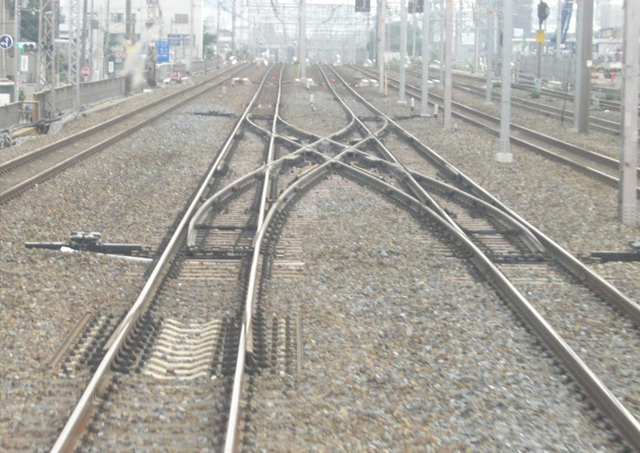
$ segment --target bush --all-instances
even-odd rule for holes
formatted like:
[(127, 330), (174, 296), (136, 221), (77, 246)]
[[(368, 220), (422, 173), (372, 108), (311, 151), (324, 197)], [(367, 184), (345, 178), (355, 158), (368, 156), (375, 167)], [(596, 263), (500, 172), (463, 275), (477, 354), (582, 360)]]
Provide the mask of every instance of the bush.
[(535, 99), (537, 99), (541, 97), (541, 92), (537, 90), (535, 90), (531, 93), (531, 97)]

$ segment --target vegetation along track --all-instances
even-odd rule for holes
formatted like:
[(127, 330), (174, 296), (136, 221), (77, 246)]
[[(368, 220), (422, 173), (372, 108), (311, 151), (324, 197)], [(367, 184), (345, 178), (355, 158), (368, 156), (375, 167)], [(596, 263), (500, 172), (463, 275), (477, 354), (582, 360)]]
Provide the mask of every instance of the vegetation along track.
[[(613, 186), (617, 187), (619, 183), (619, 160), (610, 156), (598, 153), (522, 126), (512, 123), (510, 140), (513, 144), (536, 153), (570, 167)], [(494, 128), (500, 124), (500, 119), (458, 102), (451, 102), (454, 109), (452, 115), (476, 126), (480, 127), (497, 136), (501, 133), (498, 129)], [(421, 100), (421, 89), (406, 84), (406, 92)], [(430, 103), (435, 98), (441, 110), (443, 98), (430, 91)], [(371, 77), (375, 76), (374, 72), (357, 66), (357, 70)], [(397, 87), (397, 80), (391, 79), (391, 83)], [(640, 188), (636, 191), (640, 194)]]
[(150, 103), (36, 150), (19, 156), (0, 164), (0, 204), (83, 159), (128, 136), (151, 122), (155, 121), (185, 104), (201, 97), (203, 93), (220, 85), (233, 76), (248, 69), (246, 64), (215, 72), (204, 81), (168, 95)]

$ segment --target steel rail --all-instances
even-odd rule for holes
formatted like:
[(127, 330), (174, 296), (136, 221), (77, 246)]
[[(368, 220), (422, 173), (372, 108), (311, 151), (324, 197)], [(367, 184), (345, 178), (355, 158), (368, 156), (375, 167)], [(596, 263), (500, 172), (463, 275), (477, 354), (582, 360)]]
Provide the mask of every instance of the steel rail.
[(265, 74), (255, 94), (234, 128), (223, 149), (208, 172), (181, 220), (164, 251), (155, 265), (152, 272), (131, 309), (120, 324), (105, 347), (107, 349), (101, 362), (58, 438), (51, 451), (55, 453), (72, 451), (75, 443), (87, 421), (91, 413), (92, 404), (102, 389), (107, 385), (112, 373), (110, 368), (128, 335), (133, 328), (137, 320), (146, 310), (170, 265), (171, 260), (178, 250), (189, 219), (196, 210), (204, 193), (208, 188), (209, 182), (214, 176), (228, 149), (233, 138), (262, 89), (271, 69), (269, 69)]
[[(511, 215), (533, 232), (541, 243), (546, 247), (548, 252), (553, 252), (556, 258), (562, 264), (577, 278), (581, 281), (586, 281), (596, 291), (626, 314), (640, 327), (640, 305), (627, 297), (605, 280), (586, 266), (528, 222), (497, 199), (454, 166), (445, 160), (433, 150), (424, 144), (416, 137), (389, 117), (388, 122), (409, 142), (415, 146), (419, 153), (432, 162), (438, 162), (442, 174), (464, 190), (475, 195), (479, 198), (486, 201)], [(360, 95), (356, 93), (364, 103), (369, 105), (371, 109), (381, 115), (385, 115)]]
[[(510, 134), (510, 141), (515, 144), (557, 161), (617, 188), (619, 180), (617, 177), (609, 175), (591, 167), (579, 163), (527, 141), (519, 138)], [(547, 135), (511, 123), (511, 130), (521, 132), (543, 142), (555, 145), (562, 148), (566, 151), (587, 159), (595, 160), (599, 163), (607, 166), (617, 171), (619, 167), (619, 161), (609, 157), (556, 139)], [(481, 128), (496, 136), (499, 136), (499, 131), (493, 128), (488, 125), (453, 110), (452, 115), (465, 121), (473, 125)], [(487, 120), (493, 123), (500, 122), (497, 118), (464, 105), (454, 102), (453, 105), (457, 108), (471, 113)], [(637, 189), (637, 195), (640, 199), (640, 185)], [(416, 89), (408, 86), (408, 90), (418, 90)], [(420, 96), (416, 94), (416, 98), (420, 99)], [(433, 97), (439, 98), (435, 94)], [(357, 68), (362, 71), (364, 69)]]
[[(565, 150), (577, 155), (593, 160), (617, 170), (619, 167), (619, 161), (615, 159), (552, 137), (534, 130), (515, 124), (511, 124), (509, 128), (513, 131), (519, 132), (546, 143), (561, 147)], [(453, 105), (460, 110), (471, 113), (492, 123), (499, 123), (499, 119), (483, 112), (460, 103), (453, 102)], [(452, 112), (454, 116), (458, 117), (475, 125), (480, 125), (484, 127), (495, 135), (499, 132), (458, 112)], [(415, 93), (417, 98), (421, 99), (419, 94), (420, 90), (414, 86), (408, 85), (408, 89)], [(517, 141), (521, 140), (511, 135), (511, 140)], [(441, 100), (442, 98), (434, 94), (433, 97)], [(397, 81), (391, 79), (394, 83)]]
[[(275, 215), (285, 209), (289, 201), (300, 195), (302, 189), (316, 181), (330, 170), (342, 156), (346, 155), (360, 144), (367, 141), (372, 135), (369, 131), (369, 135), (353, 145), (347, 146), (336, 156), (328, 159), (323, 163), (308, 171), (290, 185), (272, 204), (255, 236), (252, 244), (253, 254), (243, 316), (234, 382), (224, 449), (225, 453), (237, 452), (240, 447), (240, 405), (244, 381), (244, 373), (247, 357), (253, 353), (252, 335), (254, 308), (256, 304), (258, 285), (258, 268), (263, 246), (267, 232)], [(271, 134), (273, 139), (277, 133), (276, 129), (272, 128)], [(279, 120), (279, 113), (274, 116), (274, 122)]]
[[(148, 118), (137, 123), (90, 147), (83, 150), (43, 171), (0, 193), (0, 204), (5, 202), (37, 184), (70, 167), (82, 160), (136, 132), (142, 128), (200, 96), (202, 91), (187, 97)], [(57, 148), (68, 145), (96, 131), (96, 127), (103, 128), (123, 121), (135, 113), (147, 110), (149, 106), (145, 106), (137, 110), (113, 119), (52, 144), (54, 148), (46, 147), (29, 154), (40, 153), (36, 156), (32, 156), (27, 160), (33, 160), (47, 153), (53, 152)], [(243, 67), (210, 86), (205, 91), (212, 89), (227, 81), (230, 75), (234, 75), (239, 71), (247, 68)], [(16, 164), (17, 158), (7, 164), (7, 168), (14, 168), (25, 163), (26, 159)], [(155, 105), (174, 98), (173, 94), (171, 98), (163, 98), (151, 104)], [(197, 85), (201, 87), (210, 82), (210, 80)], [(184, 91), (179, 93), (184, 94)]]
[[(448, 222), (429, 208), (419, 203), (416, 199), (373, 177), (352, 167), (347, 167), (348, 171), (361, 172), (361, 178), (370, 178), (378, 185), (384, 185), (386, 193), (394, 193), (398, 196), (409, 197), (408, 202), (421, 208), (443, 227), (472, 254), (471, 261), (482, 274), (493, 282), (501, 293), (514, 307), (527, 323), (563, 363), (601, 410), (611, 419), (622, 435), (636, 450), (640, 450), (640, 423), (624, 406), (606, 386), (591, 370), (564, 340), (490, 260), (467, 236), (456, 229)], [(528, 224), (516, 218), (528, 228)]]
[[(561, 108), (513, 96), (511, 101), (513, 105), (541, 114), (558, 119), (566, 118), (568, 120), (573, 120), (573, 112), (566, 112)], [(590, 126), (595, 130), (616, 135), (620, 135), (621, 131), (621, 123), (596, 117), (590, 116), (589, 118)], [(459, 83), (455, 83), (454, 87), (462, 91), (465, 91), (473, 95), (483, 96), (486, 91), (478, 87)], [(495, 95), (497, 99), (501, 98), (498, 92)]]
[[(640, 423), (620, 402), (596, 376), (536, 312), (507, 280), (506, 283), (500, 283), (501, 290), (522, 314), (524, 318), (567, 367), (599, 407), (613, 422), (622, 435), (635, 449), (640, 450)], [(452, 180), (480, 198), (504, 211), (531, 231), (550, 254), (568, 269), (570, 273), (598, 293), (608, 302), (628, 315), (640, 327), (640, 306), (624, 295), (612, 285), (583, 264), (528, 222), (504, 205), (449, 163), (447, 169), (454, 172)], [(422, 152), (430, 154), (437, 154), (390, 118), (389, 122), (405, 135), (410, 142), (419, 144)], [(363, 98), (363, 102), (369, 104), (371, 108), (383, 115), (380, 111)]]
[[(258, 270), (260, 258), (260, 249), (254, 244), (248, 283), (246, 303), (242, 321), (240, 338), (238, 346), (238, 352), (230, 405), (224, 451), (229, 452), (237, 451), (239, 444), (239, 423), (241, 399), (244, 388), (244, 376), (247, 354), (253, 354), (253, 343), (252, 320), (254, 312), (254, 299), (253, 295), (258, 277)], [(270, 187), (271, 167), (275, 150), (275, 137), (277, 130), (278, 113), (280, 108), (282, 89), (282, 78), (284, 70), (284, 65), (282, 65), (278, 79), (278, 87), (275, 105), (275, 110), (271, 130), (271, 135), (264, 168), (262, 189), (258, 214), (257, 231), (262, 229), (267, 204), (268, 192)]]
[[(484, 74), (478, 76), (459, 71), (454, 71), (453, 73), (454, 77), (468, 80), (482, 84), (484, 86), (486, 83), (486, 75)], [(565, 91), (561, 91), (547, 88), (542, 88), (540, 93), (544, 94), (562, 99), (573, 101), (575, 97), (574, 95)], [(619, 96), (620, 91), (619, 89), (592, 85), (592, 94), (597, 93), (609, 93)], [(616, 101), (600, 100), (601, 105), (607, 106), (618, 111), (621, 111), (621, 103)], [(533, 83), (530, 83), (513, 83), (512, 87), (516, 89), (532, 91)], [(421, 73), (411, 72), (412, 76), (421, 77)]]
[(0, 164), (0, 174), (6, 172), (27, 162), (52, 152), (59, 148), (66, 146), (85, 137), (89, 136), (106, 128), (122, 122), (127, 119), (159, 105), (165, 102), (207, 85), (221, 76), (226, 77), (222, 81), (215, 83), (212, 88), (226, 81), (228, 77), (236, 74), (248, 68), (250, 66), (242, 65), (236, 68), (231, 68), (215, 74), (211, 78), (177, 92), (169, 94), (152, 102), (88, 128), (43, 147)]
[[(400, 164), (391, 151), (380, 141), (378, 137), (374, 137), (379, 149), (383, 150), (383, 155), (390, 161), (396, 164), (398, 168), (406, 177), (406, 182), (410, 187), (414, 194), (424, 203), (436, 211), (454, 227), (461, 230), (457, 223), (453, 221), (447, 212), (432, 198), (430, 194), (423, 189), (417, 182), (408, 169)], [(346, 104), (337, 94), (333, 87), (330, 85), (329, 80), (323, 69), (320, 66), (319, 68), (328, 85), (336, 98), (346, 109), (350, 110)], [(334, 68), (331, 68), (334, 74), (342, 83), (357, 99), (362, 99), (346, 82)], [(358, 120), (364, 128), (364, 124), (358, 119)]]

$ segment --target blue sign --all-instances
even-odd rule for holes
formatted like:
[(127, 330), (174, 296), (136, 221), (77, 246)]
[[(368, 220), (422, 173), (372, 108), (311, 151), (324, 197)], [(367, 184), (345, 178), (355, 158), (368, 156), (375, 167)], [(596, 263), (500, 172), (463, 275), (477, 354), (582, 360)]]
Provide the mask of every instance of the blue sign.
[(156, 41), (157, 57), (157, 63), (166, 62), (170, 61), (170, 41)]
[(0, 36), (0, 48), (5, 49), (9, 49), (12, 47), (13, 43), (13, 38), (9, 35), (5, 34)]

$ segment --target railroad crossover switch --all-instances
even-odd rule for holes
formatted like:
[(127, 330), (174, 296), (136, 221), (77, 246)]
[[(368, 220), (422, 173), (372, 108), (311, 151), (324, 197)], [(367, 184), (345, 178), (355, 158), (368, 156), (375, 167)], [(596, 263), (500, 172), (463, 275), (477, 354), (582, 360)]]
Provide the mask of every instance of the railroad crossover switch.
[(75, 231), (70, 233), (70, 238), (68, 242), (25, 242), (25, 248), (32, 248), (66, 251), (70, 249), (74, 251), (87, 251), (99, 253), (132, 256), (134, 252), (141, 252), (143, 249), (142, 245), (136, 244), (120, 244), (116, 243), (110, 244), (101, 242), (101, 233), (86, 231), (82, 232)]
[(630, 251), (600, 251), (592, 252), (584, 258), (587, 260), (596, 260), (600, 262), (618, 261), (623, 262), (640, 261), (640, 241), (631, 241), (628, 243)]

